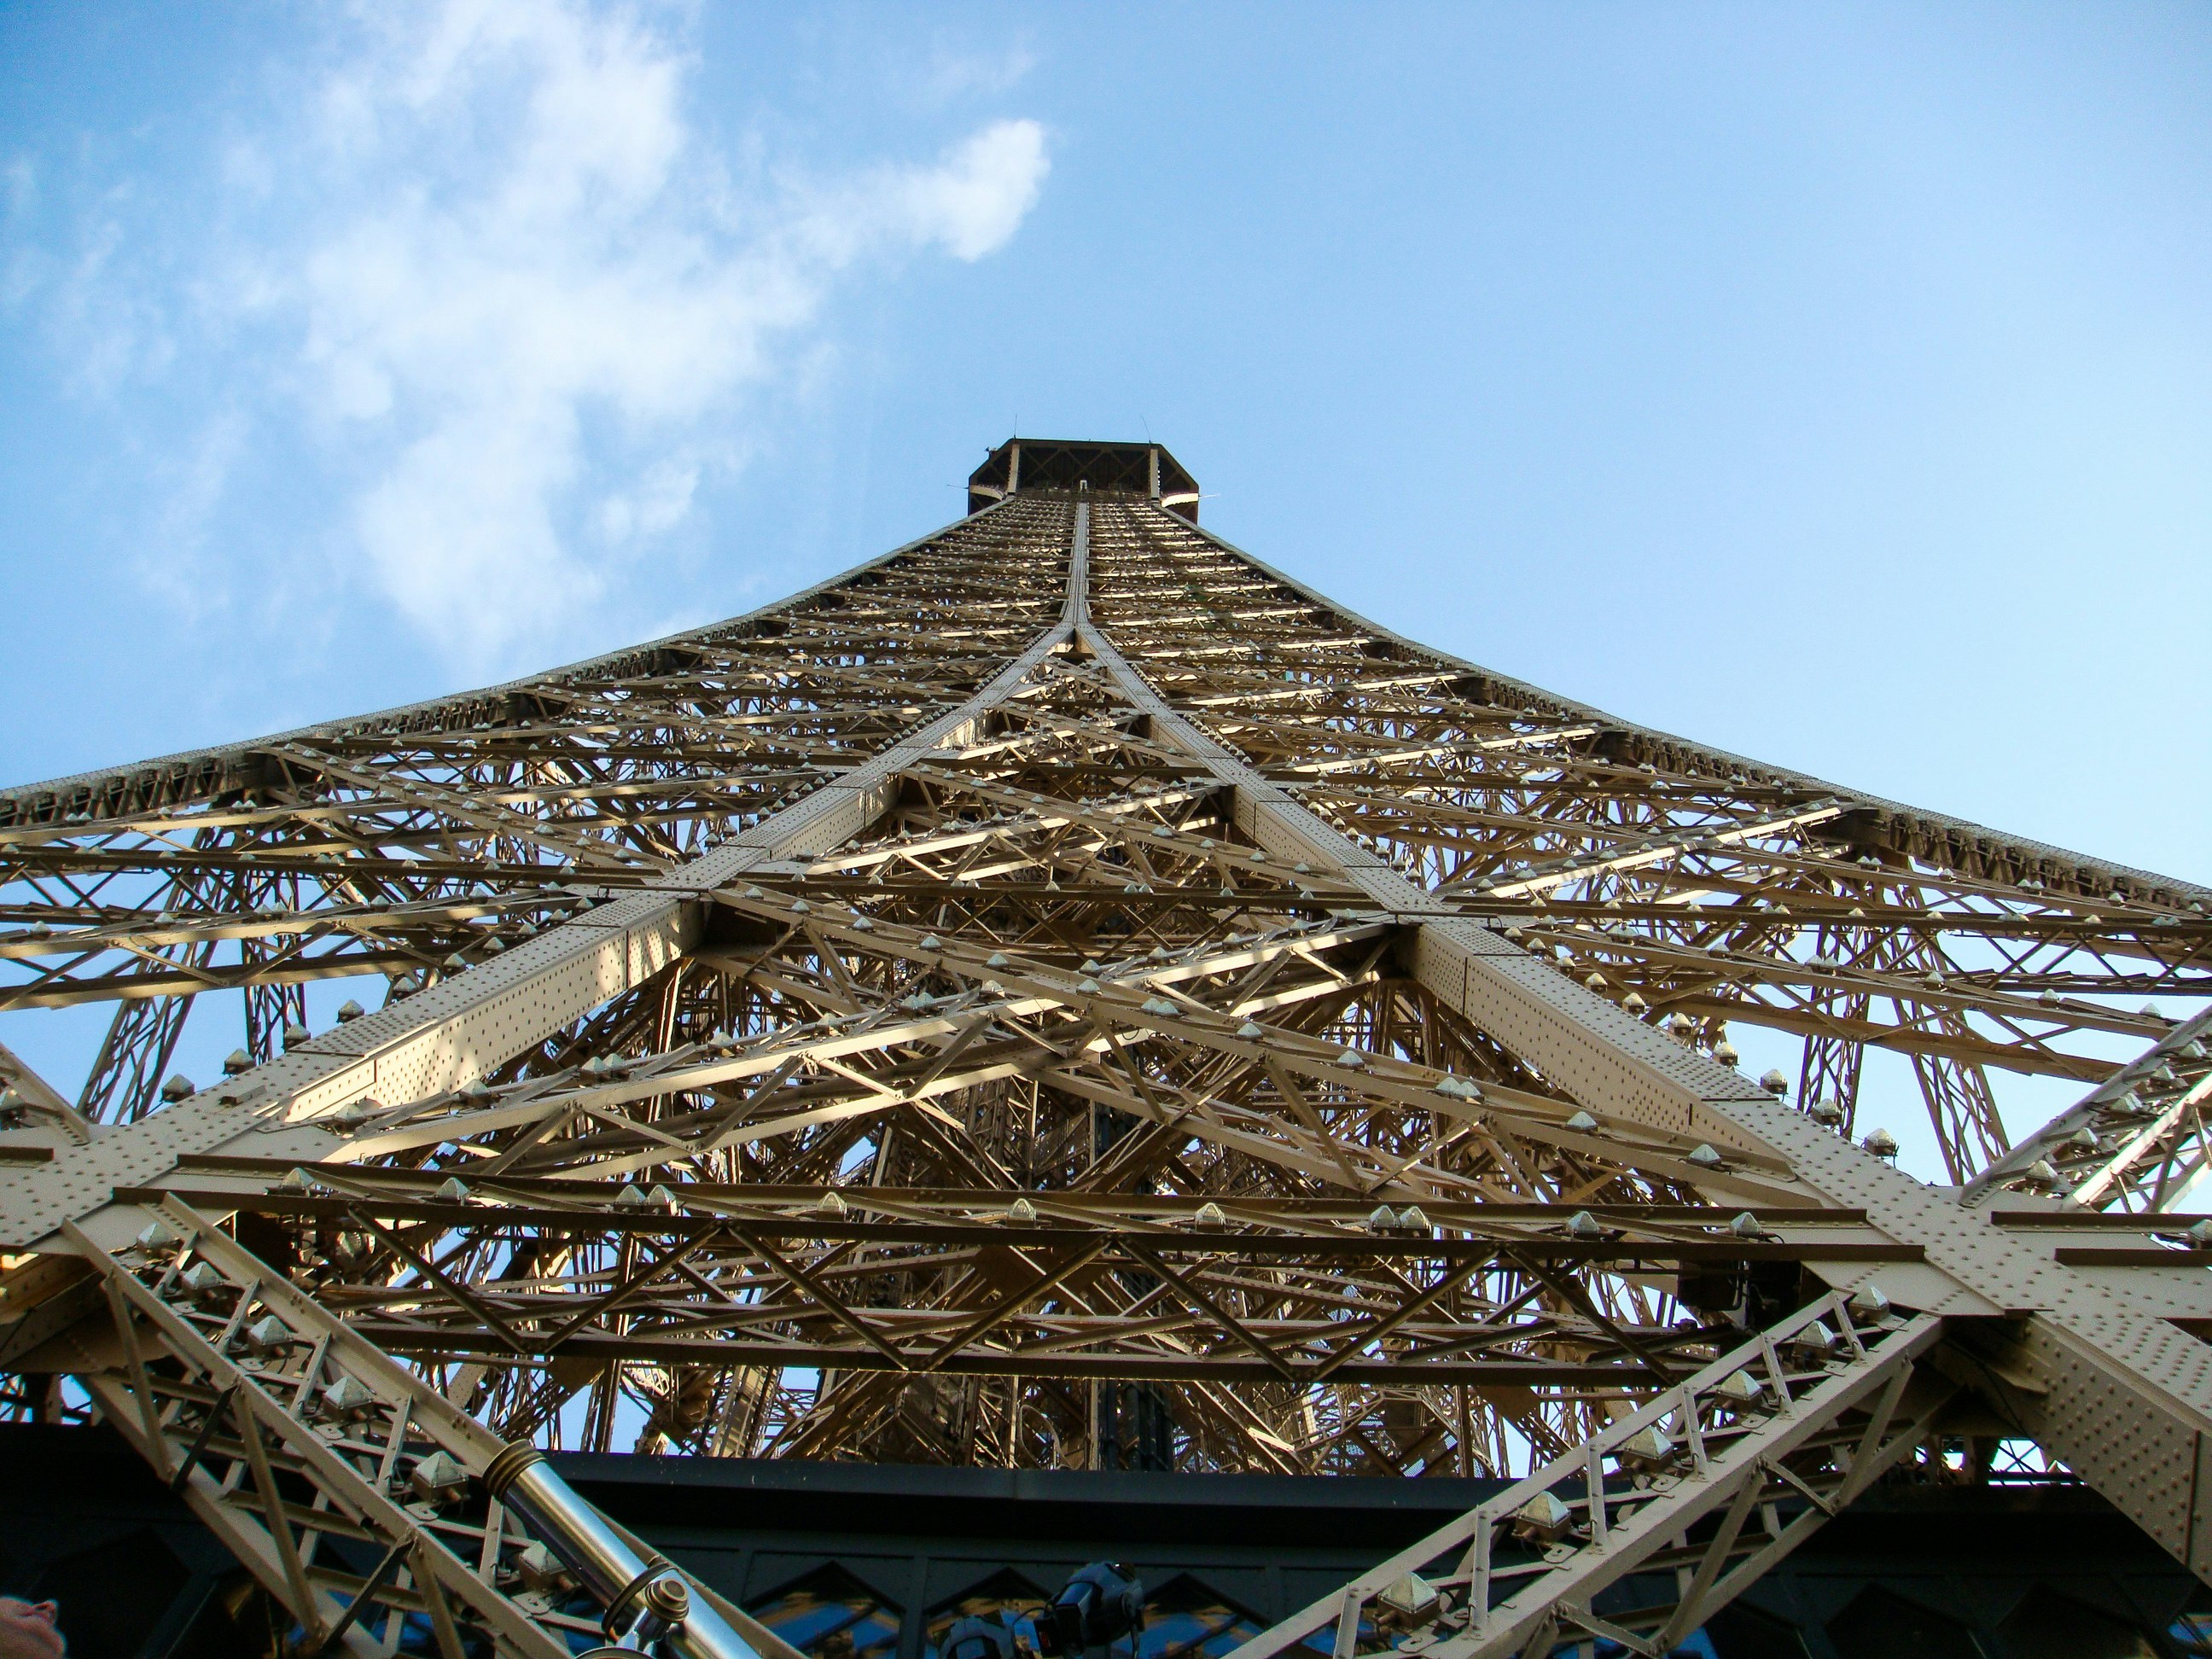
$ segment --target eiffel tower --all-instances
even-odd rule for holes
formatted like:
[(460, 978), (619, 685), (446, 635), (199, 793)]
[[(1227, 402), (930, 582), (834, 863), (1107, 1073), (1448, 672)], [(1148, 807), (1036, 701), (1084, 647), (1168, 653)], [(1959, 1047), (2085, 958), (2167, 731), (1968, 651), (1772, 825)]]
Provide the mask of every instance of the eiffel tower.
[[(2180, 1211), (2206, 1158), (2207, 1022), (2212, 971), (2206, 889), (2014, 838), (1651, 731), (1400, 638), (1200, 528), (1196, 482), (1158, 446), (1011, 440), (974, 473), (965, 519), (800, 594), (733, 620), (489, 689), (0, 794), (0, 1010), (106, 1005), (113, 1015), (75, 1101), (0, 1050), (0, 1360), (15, 1417), (112, 1424), (301, 1626), (305, 1650), (385, 1652), (405, 1616), (443, 1653), (561, 1656), (599, 1640), (678, 1655), (791, 1656), (779, 1638), (586, 1504), (540, 1455), (545, 1449), (985, 1466), (1498, 1477), (1499, 1495), (1237, 1650), (1541, 1656), (1600, 1639), (1665, 1654), (1872, 1482), (2063, 1465), (2201, 1577), (2212, 1577), (2212, 1222)], [(212, 1082), (173, 1073), (182, 1028), (243, 1016), (240, 1046)], [(1925, 1110), (1942, 1153), (1940, 1185), (1902, 1171), (1883, 1118)], [(2014, 1145), (2000, 1106), (2047, 1078), (2079, 1100)], [(307, 985), (351, 981), (333, 1025), (308, 1029)], [(1799, 1058), (1753, 1078), (1729, 1037)]]

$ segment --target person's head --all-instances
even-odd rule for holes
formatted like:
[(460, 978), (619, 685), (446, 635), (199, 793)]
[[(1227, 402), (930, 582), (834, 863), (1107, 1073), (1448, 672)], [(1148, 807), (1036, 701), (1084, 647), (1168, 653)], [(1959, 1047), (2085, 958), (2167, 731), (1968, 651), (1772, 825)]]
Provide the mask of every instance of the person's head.
[(0, 1595), (0, 1659), (61, 1659), (67, 1644), (58, 1628), (58, 1605), (50, 1600), (34, 1603), (14, 1596)]

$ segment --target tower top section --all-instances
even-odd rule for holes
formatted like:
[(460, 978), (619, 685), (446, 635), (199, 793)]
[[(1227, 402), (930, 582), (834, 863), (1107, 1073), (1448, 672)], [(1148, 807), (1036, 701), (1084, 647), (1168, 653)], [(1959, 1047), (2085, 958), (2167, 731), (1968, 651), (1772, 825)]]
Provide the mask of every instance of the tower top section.
[(1014, 437), (994, 449), (968, 480), (969, 511), (972, 514), (1006, 496), (1025, 490), (1110, 490), (1146, 495), (1194, 523), (1197, 518), (1198, 485), (1189, 473), (1162, 447), (1156, 444), (1026, 439)]

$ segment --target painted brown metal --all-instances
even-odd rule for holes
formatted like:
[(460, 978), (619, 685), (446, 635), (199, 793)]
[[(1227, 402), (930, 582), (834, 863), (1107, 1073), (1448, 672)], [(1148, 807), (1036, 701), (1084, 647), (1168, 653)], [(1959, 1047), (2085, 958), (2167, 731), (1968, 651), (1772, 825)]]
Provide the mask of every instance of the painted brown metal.
[[(2203, 1164), (2201, 1027), (2138, 1004), (2211, 992), (2205, 890), (2037, 847), (1650, 732), (1390, 635), (1194, 527), (1195, 483), (1157, 447), (1021, 441), (993, 452), (963, 523), (753, 616), (488, 691), (0, 796), (0, 1008), (107, 1001), (121, 1010), (79, 1111), (26, 1073), (0, 1108), (0, 1356), (18, 1413), (137, 1414), (156, 1467), (220, 1417), (210, 1385), (260, 1317), (334, 1323), (451, 1429), (441, 1447), (478, 1486), (506, 1442), (701, 1455), (1095, 1467), (1119, 1455), (1100, 1389), (1150, 1389), (1186, 1468), (1495, 1475), (1556, 1484), (1562, 1460), (1612, 1458), (1619, 1425), (1683, 1393), (1747, 1340), (1795, 1343), (1812, 1306), (1851, 1307), (1869, 1340), (1795, 1408), (1741, 1421), (1727, 1492), (1677, 1479), (1689, 1589), (1638, 1641), (1707, 1612), (1806, 1528), (1742, 1530), (1781, 1468), (1813, 1507), (1898, 1467), (1942, 1478), (1948, 1440), (2040, 1439), (2195, 1569), (2212, 1551), (2197, 1474), (2212, 1395), (2199, 1341), (2212, 1302), (2185, 1217), (2103, 1250), (2050, 1218), (2172, 1209)], [(213, 1497), (240, 1551), (312, 1629), (343, 1573), (314, 1532)], [(1436, 1637), (1469, 1653), (1601, 1629), (1583, 1559)], [(516, 1601), (523, 1548), (476, 1509), (477, 1580), (439, 1601), (453, 1630), (526, 1652), (545, 1620)], [(229, 1002), (264, 1036), (234, 1078), (155, 1098), (178, 1022)], [(267, 1054), (270, 1000), (319, 975), (364, 978), (382, 1007)], [(1929, 1113), (1958, 1200), (1852, 1142), (1904, 1095)], [(2002, 1115), (2013, 1079), (2074, 1079), (2089, 1097), (2014, 1151)], [(395, 1522), (278, 1434), (264, 1452), (379, 1539)], [(377, 1595), (419, 1611), (442, 1568), (429, 1522)], [(1756, 1083), (1732, 1064), (1731, 1028), (1800, 1047), (1796, 1076)], [(1370, 1644), (1381, 1583), (1348, 1587), (1339, 1650)], [(1667, 1531), (1629, 1451), (1620, 1523)], [(1873, 1424), (1859, 1452), (1820, 1464), (1841, 1425)]]

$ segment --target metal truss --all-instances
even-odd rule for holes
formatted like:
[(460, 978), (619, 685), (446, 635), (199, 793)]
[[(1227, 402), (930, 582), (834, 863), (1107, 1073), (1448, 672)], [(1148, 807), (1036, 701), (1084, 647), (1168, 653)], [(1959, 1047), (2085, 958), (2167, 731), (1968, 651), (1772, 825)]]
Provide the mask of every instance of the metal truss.
[(566, 1659), (574, 1638), (632, 1646), (665, 1638), (671, 1653), (729, 1659), (752, 1652), (762, 1632), (703, 1588), (593, 1514), (527, 1446), (506, 1447), (186, 1206), (165, 1199), (128, 1250), (112, 1255), (72, 1224), (65, 1233), (97, 1273), (109, 1320), (70, 1339), (106, 1351), (82, 1372), (102, 1412), (302, 1626), (300, 1652), (392, 1653), (410, 1620), (423, 1623), (437, 1652), (453, 1659), (487, 1643), (499, 1654)]
[(1338, 1659), (1392, 1647), (1454, 1659), (1541, 1659), (1556, 1648), (1598, 1638), (1636, 1655), (1666, 1656), (1769, 1565), (1919, 1446), (1960, 1385), (1918, 1365), (1936, 1345), (1940, 1321), (1855, 1312), (1850, 1298), (1832, 1294), (1724, 1353), (1686, 1381), (1345, 1587), (1240, 1645), (1230, 1659), (1264, 1659), (1325, 1632)]
[(198, 994), (379, 972), (405, 994), (513, 945), (574, 911), (579, 885), (647, 882), (869, 757), (919, 720), (961, 701), (1059, 611), (1065, 557), (1047, 546), (1067, 506), (1023, 501), (763, 613), (533, 679), (228, 750), (169, 757), (119, 775), (60, 781), (0, 798), (0, 960), (13, 970), (0, 1009)]
[(2182, 1023), (2032, 1139), (1978, 1174), (1966, 1188), (1967, 1202), (1984, 1202), (1995, 1193), (2047, 1194), (2089, 1209), (2153, 1212), (2170, 1210), (2203, 1171), (2207, 1155), (2205, 1114), (2212, 1096), (2212, 1009)]
[[(1535, 1654), (1587, 1637), (1659, 1652), (1884, 1470), (1932, 1468), (1931, 1436), (2033, 1437), (2202, 1572), (2212, 1565), (2199, 1462), (2212, 1417), (2210, 1243), (2172, 1207), (2203, 1167), (2203, 1016), (2179, 1023), (2142, 1000), (2207, 996), (2205, 890), (2019, 842), (1634, 727), (1390, 635), (1219, 542), (1158, 497), (1188, 476), (1139, 447), (1083, 487), (1084, 446), (1000, 451), (962, 524), (752, 616), (488, 691), (0, 795), (0, 1011), (106, 1001), (119, 1011), (77, 1109), (0, 1052), (0, 1369), (20, 1377), (0, 1410), (99, 1412), (134, 1437), (304, 1624), (360, 1646), (425, 1619), (437, 1644), (530, 1645), (640, 1619), (653, 1563), (502, 1448), (1511, 1478), (1519, 1496), (1319, 1610), (1339, 1647)], [(1949, 1188), (1925, 1187), (1850, 1136), (1905, 1093), (1932, 1114)], [(229, 1003), (248, 1036), (223, 1079), (160, 1084), (184, 1021)], [(2087, 1099), (2014, 1149), (1999, 1112), (2014, 1077), (2075, 1079)], [(1802, 1041), (1798, 1082), (1746, 1078), (1728, 1036), (1737, 1023)], [(672, 1581), (639, 1642), (682, 1647), (678, 1599), (759, 1651), (773, 1639)], [(364, 987), (333, 1030), (302, 1031), (302, 988), (324, 976)], [(320, 1404), (343, 1374), (379, 1401), (336, 1422)]]

